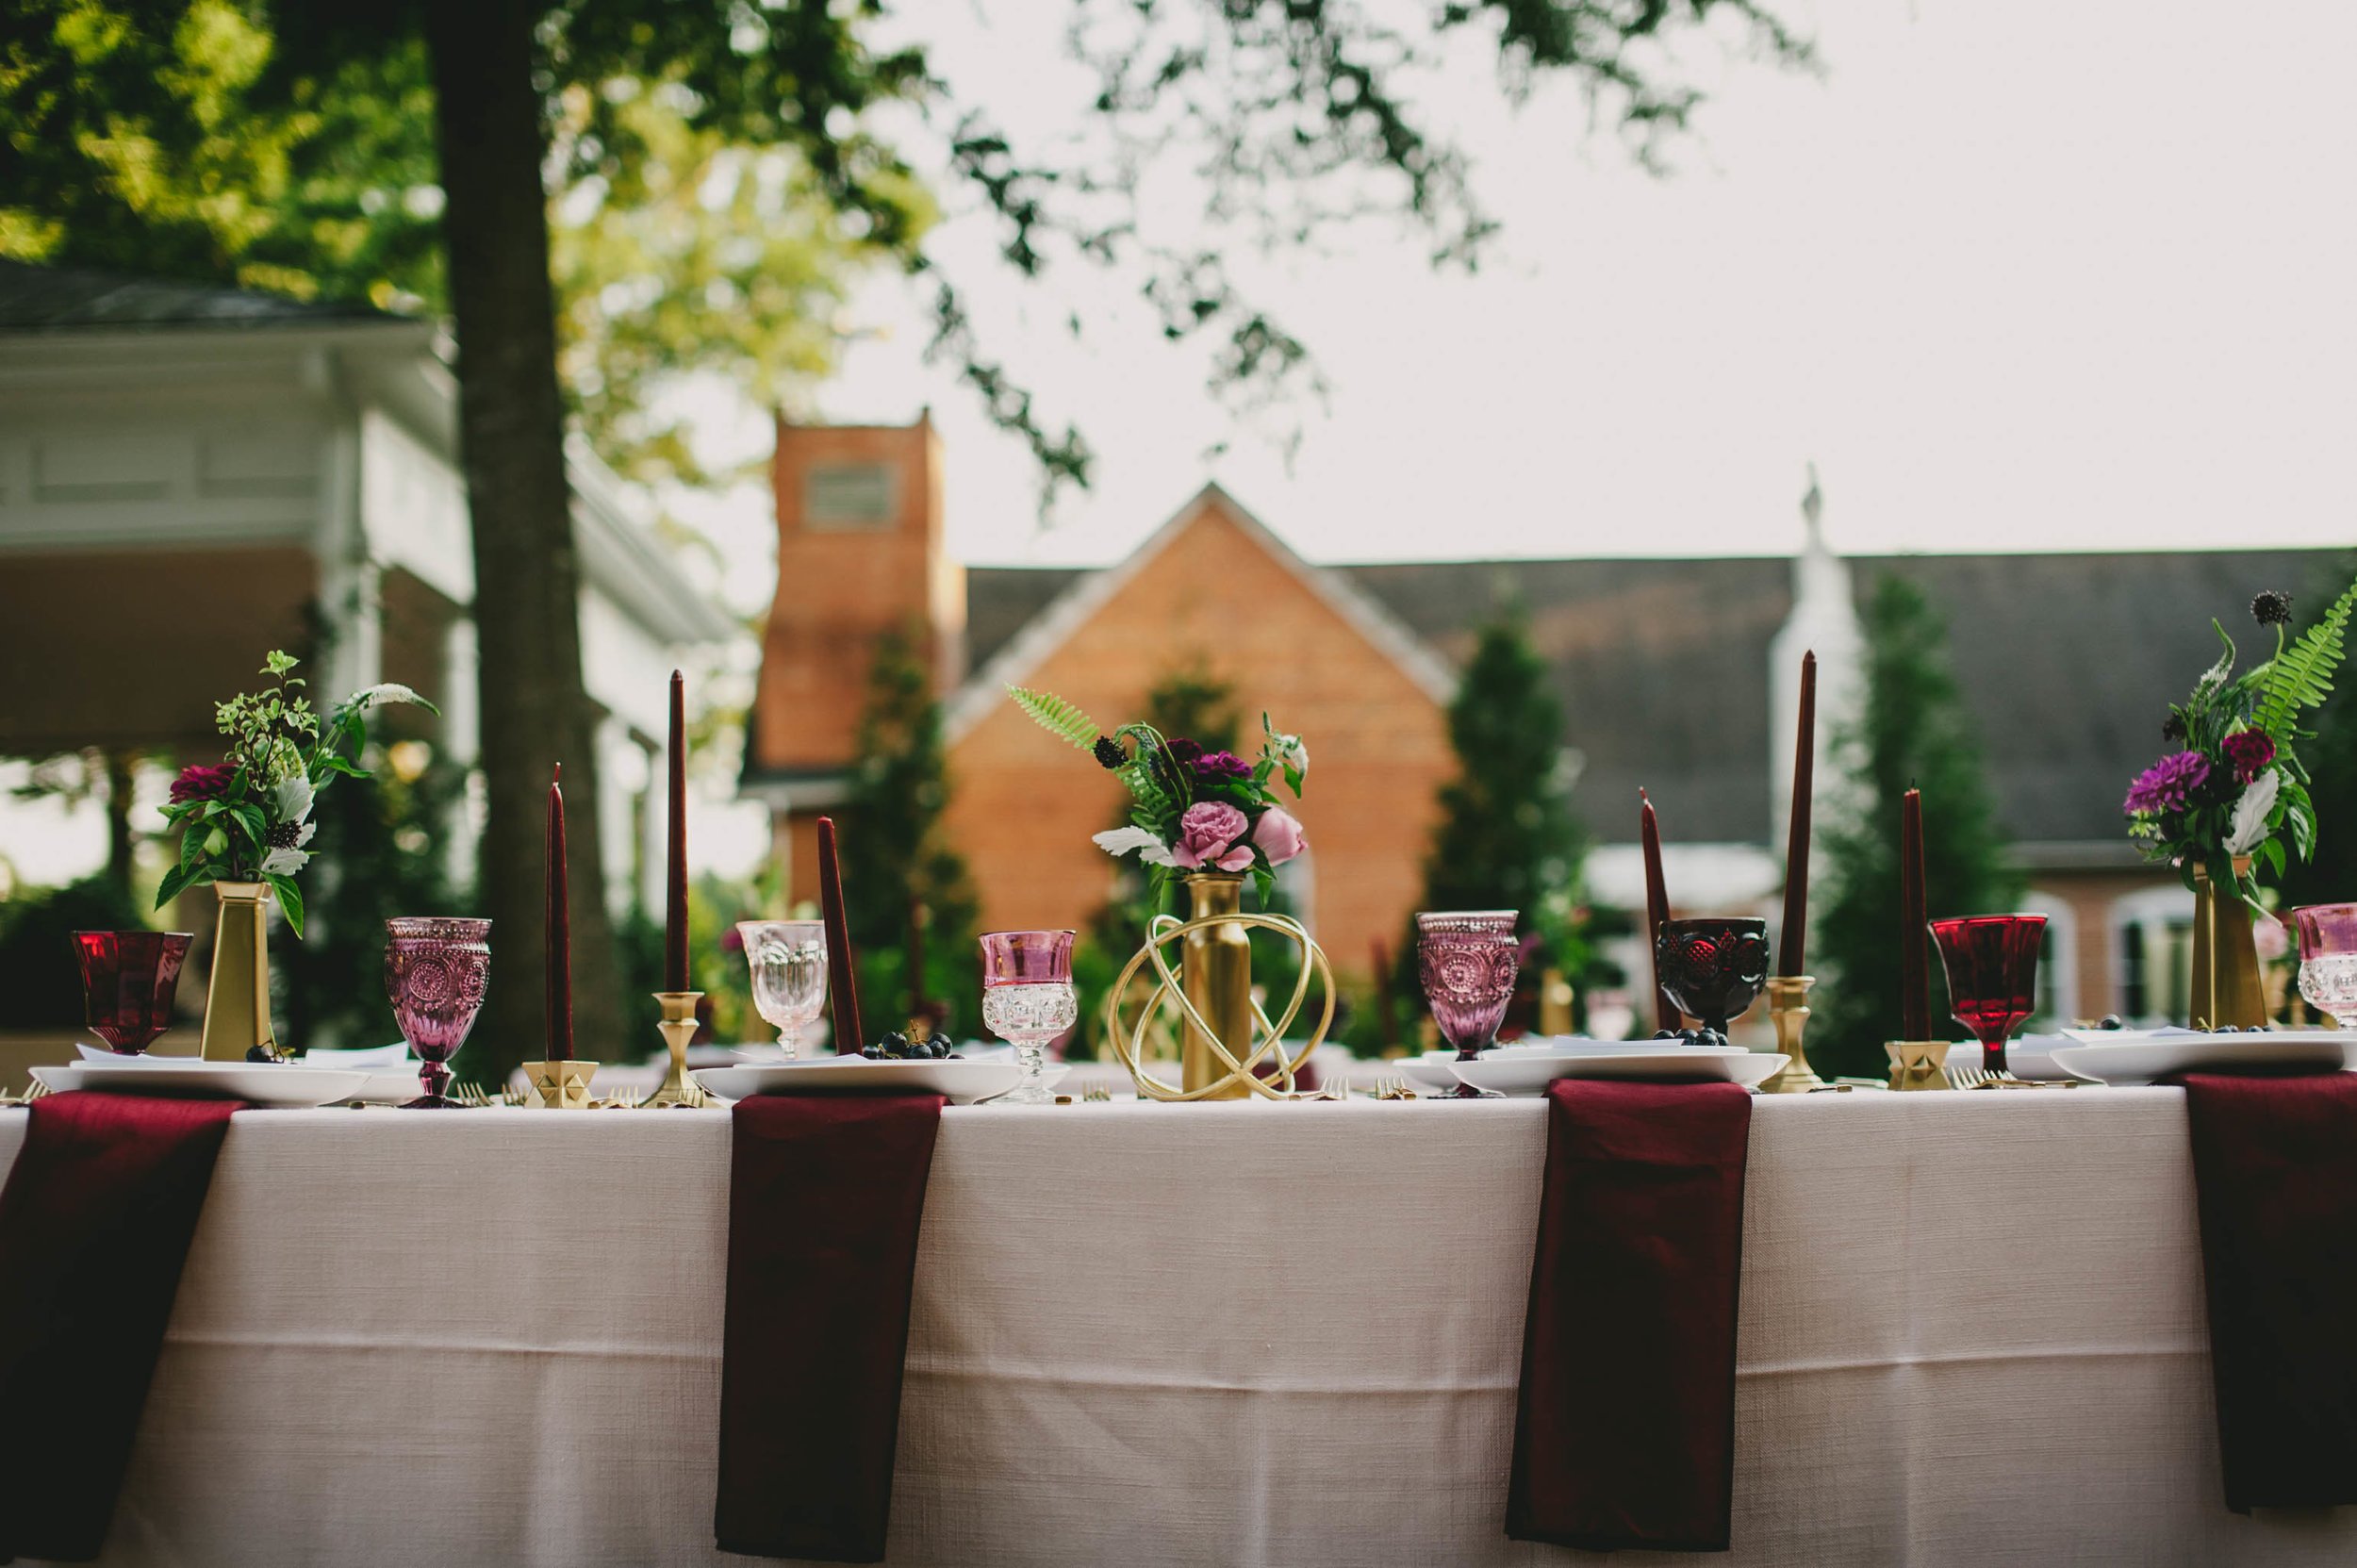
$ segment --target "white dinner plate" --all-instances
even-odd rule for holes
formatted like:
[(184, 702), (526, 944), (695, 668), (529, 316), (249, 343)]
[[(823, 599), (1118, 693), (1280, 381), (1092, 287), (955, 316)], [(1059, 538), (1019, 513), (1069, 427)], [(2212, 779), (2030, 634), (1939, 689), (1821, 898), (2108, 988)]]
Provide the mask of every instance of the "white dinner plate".
[(1606, 1079), (1661, 1079), (1731, 1081), (1750, 1087), (1779, 1071), (1788, 1059), (1782, 1054), (1756, 1052), (1739, 1048), (1717, 1048), (1632, 1043), (1624, 1048), (1488, 1057), (1473, 1063), (1451, 1064), (1450, 1070), (1458, 1080), (1475, 1088), (1514, 1096), (1541, 1094), (1548, 1083), (1559, 1078)]
[[(939, 1093), (961, 1104), (987, 1098), (1013, 1088), (1021, 1079), (1021, 1070), (1012, 1060), (875, 1060), (858, 1056), (831, 1056), (766, 1064), (700, 1069), (691, 1074), (706, 1092), (719, 1098), (733, 1100), (765, 1095), (829, 1094), (879, 1089)], [(1066, 1064), (1048, 1067), (1043, 1078), (1051, 1089), (1070, 1069)]]
[(2051, 1053), (2056, 1065), (2076, 1077), (2111, 1085), (2148, 1084), (2162, 1077), (2181, 1072), (2254, 1066), (2288, 1066), (2328, 1070), (2357, 1065), (2350, 1049), (2357, 1045), (2357, 1032), (2310, 1030), (2206, 1034), (2190, 1032), (2056, 1048)]
[(227, 1063), (157, 1058), (139, 1067), (125, 1068), (89, 1063), (32, 1068), (31, 1075), (52, 1092), (89, 1090), (177, 1098), (229, 1098), (245, 1100), (258, 1106), (310, 1107), (348, 1100), (359, 1094), (371, 1076), (364, 1072), (300, 1068), (284, 1065)]

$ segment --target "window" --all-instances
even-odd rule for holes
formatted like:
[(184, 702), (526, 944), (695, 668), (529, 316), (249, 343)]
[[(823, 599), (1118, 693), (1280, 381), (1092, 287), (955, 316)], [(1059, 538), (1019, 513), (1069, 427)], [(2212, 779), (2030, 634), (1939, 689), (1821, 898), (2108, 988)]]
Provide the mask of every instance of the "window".
[(2179, 885), (2160, 885), (2127, 895), (2112, 902), (2108, 917), (2118, 976), (2116, 1011), (2130, 1027), (2151, 1027), (2185, 1019), (2190, 1004), (2193, 899)]
[(807, 528), (822, 531), (888, 530), (896, 520), (896, 473), (890, 465), (880, 463), (815, 464), (805, 470), (803, 486), (803, 516)]

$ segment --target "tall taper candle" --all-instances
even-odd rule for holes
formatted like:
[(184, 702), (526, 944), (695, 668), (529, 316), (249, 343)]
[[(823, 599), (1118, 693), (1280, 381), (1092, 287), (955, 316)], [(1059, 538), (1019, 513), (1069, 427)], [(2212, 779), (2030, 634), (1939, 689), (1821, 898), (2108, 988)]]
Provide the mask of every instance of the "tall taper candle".
[(569, 971), (569, 875), (564, 801), (561, 791), (561, 763), (557, 765), (549, 793), (547, 811), (547, 890), (545, 973), (546, 996), (545, 1061), (569, 1061), (574, 1058), (572, 999)]
[(1927, 961), (1927, 916), (1920, 791), (1910, 787), (1903, 798), (1901, 828), (1901, 966), (1903, 1039), (1920, 1043), (1930, 1038)]
[(684, 676), (675, 668), (670, 678), (668, 742), (668, 829), (667, 865), (667, 904), (665, 936), (664, 989), (671, 994), (690, 991), (684, 772)]
[(1804, 653), (1788, 822), (1787, 871), (1777, 973), (1788, 977), (1804, 975), (1812, 805), (1817, 665), (1813, 651)]
[(1644, 946), (1655, 974), (1657, 1029), (1675, 1032), (1682, 1027), (1682, 1015), (1660, 982), (1659, 966), (1656, 945), (1661, 926), (1670, 917), (1656, 814), (1645, 791), (1640, 787), (1640, 838), (1643, 851), (1647, 904), (1647, 922)]
[(835, 1049), (842, 1054), (857, 1054), (865, 1044), (856, 981), (855, 963), (848, 933), (834, 825), (831, 817), (820, 817), (817, 823), (819, 873), (822, 910), (829, 957), (829, 989)]

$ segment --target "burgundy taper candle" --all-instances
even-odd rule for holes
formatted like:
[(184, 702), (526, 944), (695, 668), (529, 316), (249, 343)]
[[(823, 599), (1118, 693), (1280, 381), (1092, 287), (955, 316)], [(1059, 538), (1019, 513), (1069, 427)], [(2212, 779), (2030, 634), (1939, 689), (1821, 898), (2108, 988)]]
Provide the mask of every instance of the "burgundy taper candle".
[(1643, 851), (1647, 905), (1647, 923), (1644, 945), (1653, 968), (1658, 1030), (1677, 1032), (1684, 1023), (1679, 1009), (1660, 982), (1656, 944), (1660, 929), (1670, 916), (1656, 814), (1645, 791), (1640, 787), (1640, 839)]
[(1804, 653), (1788, 823), (1787, 874), (1778, 957), (1778, 974), (1788, 977), (1804, 976), (1812, 805), (1817, 665), (1813, 651)]
[(1901, 826), (1901, 976), (1904, 1039), (1916, 1043), (1930, 1039), (1927, 960), (1927, 916), (1920, 791), (1910, 787), (1903, 798)]
[(572, 999), (569, 973), (569, 876), (564, 802), (561, 791), (561, 763), (556, 766), (549, 794), (547, 809), (546, 928), (545, 976), (546, 992), (545, 1061), (569, 1061), (574, 1058)]
[(818, 861), (822, 911), (829, 954), (831, 1011), (835, 1048), (839, 1054), (857, 1054), (865, 1044), (857, 989), (855, 966), (846, 921), (835, 827), (831, 817), (820, 817), (817, 823)]
[(665, 934), (664, 990), (672, 994), (690, 991), (684, 772), (684, 676), (675, 668), (670, 679), (668, 741), (668, 830), (667, 862), (667, 903)]

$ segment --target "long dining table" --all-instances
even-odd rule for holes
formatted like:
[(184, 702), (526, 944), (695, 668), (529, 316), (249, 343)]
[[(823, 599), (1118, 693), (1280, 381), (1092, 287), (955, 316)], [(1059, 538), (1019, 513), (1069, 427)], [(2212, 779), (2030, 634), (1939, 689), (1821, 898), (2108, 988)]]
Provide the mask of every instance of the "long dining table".
[[(1540, 1100), (952, 1107), (942, 1120), (919, 1246), (887, 1561), (898, 1564), (1506, 1564), (1580, 1560), (1586, 1554), (1509, 1541), (1501, 1529), (1546, 1124)], [(188, 1263), (103, 1561), (121, 1564), (717, 1563), (715, 1483), (731, 1127), (729, 1111), (338, 1110), (242, 1112), (232, 1121)], [(2230, 1514), (2222, 1501), (2184, 1097), (2175, 1088), (1822, 1095), (1756, 1099), (1744, 1209), (1733, 1552), (1739, 1564), (2346, 1563), (2357, 1560), (2357, 1510)], [(27, 1113), (2, 1111), (0, 1164), (14, 1162)]]

